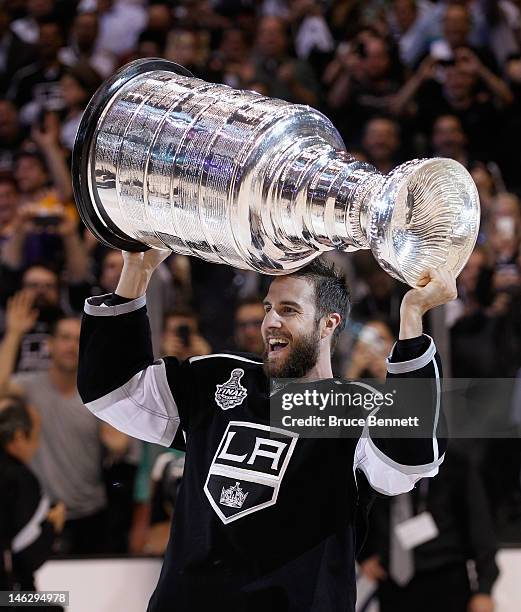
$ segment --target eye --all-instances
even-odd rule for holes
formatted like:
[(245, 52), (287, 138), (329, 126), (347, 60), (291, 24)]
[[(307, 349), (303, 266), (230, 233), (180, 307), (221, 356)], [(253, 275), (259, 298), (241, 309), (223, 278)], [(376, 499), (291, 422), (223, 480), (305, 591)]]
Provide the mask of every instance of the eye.
[(293, 308), (288, 306), (286, 306), (282, 308), (282, 312), (285, 314), (295, 314), (296, 312), (297, 311)]
[(264, 312), (266, 313), (270, 311), (271, 309), (271, 305), (267, 304), (264, 304)]

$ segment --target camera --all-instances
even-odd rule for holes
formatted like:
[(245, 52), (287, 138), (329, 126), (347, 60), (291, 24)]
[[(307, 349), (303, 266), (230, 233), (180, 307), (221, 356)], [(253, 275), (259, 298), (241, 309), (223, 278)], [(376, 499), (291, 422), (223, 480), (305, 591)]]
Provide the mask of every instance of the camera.
[(191, 334), (191, 330), (189, 326), (184, 324), (178, 326), (176, 330), (176, 334), (181, 341), (184, 347), (189, 347), (190, 345)]

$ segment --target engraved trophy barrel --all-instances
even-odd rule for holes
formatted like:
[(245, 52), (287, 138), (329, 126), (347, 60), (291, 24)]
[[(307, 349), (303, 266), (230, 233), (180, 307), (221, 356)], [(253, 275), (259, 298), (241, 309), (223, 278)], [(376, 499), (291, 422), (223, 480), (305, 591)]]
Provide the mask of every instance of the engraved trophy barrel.
[(76, 201), (83, 221), (99, 240), (110, 247), (133, 251), (161, 247), (214, 262), (276, 275), (296, 271), (324, 251), (335, 249), (347, 251), (370, 248), (380, 265), (390, 274), (414, 287), (425, 269), (448, 265), (457, 275), (474, 247), (479, 225), (479, 199), (474, 182), (464, 167), (454, 160), (438, 158), (408, 161), (386, 176), (350, 156), (332, 123), (315, 109), (196, 79), (183, 68), (167, 60), (148, 59), (131, 62), (101, 86), (84, 113), (73, 152), (73, 182)]

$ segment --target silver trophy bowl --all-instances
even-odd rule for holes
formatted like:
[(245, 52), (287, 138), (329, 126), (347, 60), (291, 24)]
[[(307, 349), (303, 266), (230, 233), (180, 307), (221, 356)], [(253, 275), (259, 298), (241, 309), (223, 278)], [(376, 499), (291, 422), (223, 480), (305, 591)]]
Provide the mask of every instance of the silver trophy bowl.
[(82, 220), (100, 241), (112, 248), (134, 251), (161, 247), (214, 262), (274, 275), (294, 272), (325, 251), (370, 249), (379, 263), (390, 275), (415, 287), (424, 270), (446, 265), (458, 275), (473, 250), (479, 227), (479, 198), (472, 177), (457, 161), (441, 158), (408, 161), (386, 176), (348, 154), (336, 129), (326, 117), (312, 108), (196, 79), (187, 70), (167, 60), (147, 59), (130, 63), (102, 85), (84, 113), (73, 152), (73, 187)]

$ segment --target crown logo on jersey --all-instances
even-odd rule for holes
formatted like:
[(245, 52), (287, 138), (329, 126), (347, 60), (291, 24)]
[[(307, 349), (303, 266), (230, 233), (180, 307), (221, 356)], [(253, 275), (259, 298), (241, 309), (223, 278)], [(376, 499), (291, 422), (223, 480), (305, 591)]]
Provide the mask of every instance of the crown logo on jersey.
[(216, 385), (215, 402), (224, 410), (233, 408), (241, 404), (247, 395), (247, 390), (240, 382), (240, 380), (244, 374), (244, 369), (237, 368), (232, 371), (230, 377), (225, 383)]
[(235, 486), (231, 486), (226, 490), (223, 486), (220, 498), (220, 504), (226, 506), (234, 508), (241, 508), (245, 501), (248, 494), (243, 492), (239, 482), (237, 480)]

